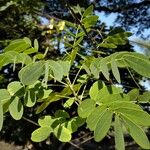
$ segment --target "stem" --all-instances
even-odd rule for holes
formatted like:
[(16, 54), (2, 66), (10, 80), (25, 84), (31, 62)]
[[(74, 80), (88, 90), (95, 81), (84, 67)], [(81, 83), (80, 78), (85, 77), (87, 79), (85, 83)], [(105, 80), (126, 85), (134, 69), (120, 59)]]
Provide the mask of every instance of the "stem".
[(67, 142), (69, 143), (73, 146), (80, 150), (82, 150), (84, 149), (80, 147), (72, 142)]
[(22, 119), (26, 120), (28, 122), (37, 126), (39, 126), (37, 123), (25, 117), (22, 117)]
[(70, 88), (74, 96), (76, 101), (80, 103), (80, 99), (76, 93), (73, 88), (73, 85), (70, 80), (68, 76), (67, 77), (68, 85)]
[(139, 89), (141, 90), (141, 88), (134, 78), (131, 72), (127, 66), (127, 69), (131, 77)]
[(76, 75), (72, 84), (73, 85), (74, 85), (77, 78), (79, 74), (82, 69), (82, 66), (81, 66)]
[(84, 99), (83, 98), (83, 94), (84, 96), (85, 90), (87, 85), (85, 84), (81, 95), (80, 100)]

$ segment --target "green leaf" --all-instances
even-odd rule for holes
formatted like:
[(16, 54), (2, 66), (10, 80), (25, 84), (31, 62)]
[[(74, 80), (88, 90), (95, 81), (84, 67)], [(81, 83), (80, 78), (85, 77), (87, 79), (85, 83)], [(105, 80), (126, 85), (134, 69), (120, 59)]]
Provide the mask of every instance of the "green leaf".
[(54, 134), (58, 139), (59, 140), (62, 142), (69, 142), (71, 139), (71, 131), (65, 127), (60, 125), (58, 125), (54, 130)]
[[(38, 108), (36, 112), (36, 113), (40, 113), (42, 111), (51, 103), (62, 99), (62, 98), (70, 96), (72, 93), (71, 89), (69, 88), (71, 87), (68, 87), (64, 88), (61, 92), (57, 93), (59, 92), (52, 92), (49, 96), (46, 101), (43, 102), (45, 103), (41, 103), (43, 104), (39, 107)], [(79, 84), (77, 84), (73, 86), (73, 89), (76, 91), (74, 92), (78, 91), (81, 85)]]
[(132, 90), (128, 92), (128, 94), (130, 98), (131, 101), (136, 101), (139, 95), (139, 90), (137, 89), (132, 89)]
[(36, 51), (37, 53), (39, 48), (38, 40), (36, 38), (34, 41), (34, 48)]
[[(22, 53), (17, 54), (20, 55), (16, 58), (17, 60), (16, 64), (17, 63), (21, 63), (27, 65), (31, 63), (32, 63), (32, 61), (31, 57), (26, 54)], [(11, 52), (10, 50), (9, 54)]]
[(115, 117), (114, 129), (115, 131), (114, 135), (115, 133), (115, 148), (118, 150), (125, 150), (125, 146), (123, 132), (121, 122), (117, 114)]
[(82, 126), (85, 122), (85, 119), (83, 119), (79, 117), (75, 117), (70, 120), (62, 124), (63, 125), (68, 129), (72, 132), (70, 133), (73, 133), (77, 131), (78, 127)]
[(95, 108), (87, 118), (87, 120), (86, 120), (88, 128), (92, 131), (94, 131), (96, 127), (99, 120), (99, 119), (107, 109), (106, 106), (102, 106), (104, 105), (100, 106), (99, 106)]
[(9, 111), (12, 117), (16, 120), (20, 120), (23, 114), (23, 106), (20, 99), (18, 97), (14, 97), (13, 96), (12, 101), (9, 106)]
[(70, 62), (68, 61), (58, 61), (61, 66), (63, 70), (63, 75), (66, 76), (69, 74), (70, 66)]
[(44, 63), (39, 61), (39, 62), (32, 63), (26, 66), (19, 71), (19, 77), (21, 82), (25, 85), (30, 85), (36, 82), (43, 73), (44, 71)]
[(60, 117), (67, 119), (65, 118), (70, 118), (69, 114), (64, 110), (57, 110), (55, 113), (55, 117), (57, 118), (61, 118)]
[(37, 129), (32, 133), (31, 138), (31, 140), (35, 142), (40, 142), (45, 140), (49, 137), (51, 132), (52, 132), (52, 129), (49, 127), (41, 127)]
[(132, 108), (128, 107), (130, 108), (121, 108), (117, 109), (117, 112), (119, 112), (124, 115), (128, 117), (130, 119), (137, 124), (144, 126), (150, 126), (150, 115), (146, 112), (142, 110), (134, 109), (131, 107)]
[(94, 109), (95, 107), (95, 101), (94, 101), (90, 99), (87, 99), (83, 101), (82, 102), (79, 106), (78, 109), (78, 115), (83, 118), (85, 118), (89, 116)]
[(29, 48), (22, 53), (29, 54), (36, 53), (38, 51), (36, 49), (32, 47), (33, 48)]
[(76, 57), (78, 51), (78, 47), (75, 47), (72, 51), (70, 55), (69, 53), (69, 57), (70, 58), (66, 59), (70, 61), (70, 65), (72, 65), (73, 64)]
[(52, 60), (49, 60), (49, 66), (51, 70), (53, 73), (54, 80), (55, 79), (59, 81), (61, 81), (63, 77), (63, 69), (60, 63)]
[(112, 72), (114, 76), (118, 83), (122, 82), (121, 81), (120, 78), (120, 74), (116, 63), (115, 59), (113, 59), (112, 58), (111, 63)]
[(87, 74), (84, 74), (78, 77), (80, 78), (77, 79), (77, 83), (78, 82), (83, 84), (87, 82), (88, 76)]
[(22, 97), (23, 96), (25, 92), (25, 88), (23, 87), (19, 81), (16, 81), (9, 83), (7, 87), (7, 89), (11, 96), (15, 96)]
[(36, 101), (36, 94), (34, 89), (28, 89), (30, 90), (26, 91), (26, 93), (24, 97), (24, 105), (28, 107), (33, 107), (35, 105)]
[(100, 47), (106, 48), (110, 48), (113, 49), (118, 47), (114, 44), (112, 43), (111, 43), (101, 43), (97, 45)]
[(3, 104), (7, 102), (11, 99), (11, 97), (9, 93), (6, 89), (0, 89), (0, 98), (1, 104)]
[(97, 100), (99, 96), (99, 91), (106, 85), (104, 83), (100, 81), (96, 81), (91, 87), (89, 93), (89, 94), (91, 98), (91, 99), (96, 100)]
[(126, 63), (134, 70), (141, 75), (145, 77), (146, 77), (150, 78), (150, 72), (147, 70), (150, 70), (150, 61), (146, 59), (143, 58), (142, 54), (140, 55), (133, 55), (133, 52), (132, 55), (126, 55), (122, 58), (124, 58)]
[(83, 19), (82, 22), (83, 24), (88, 25), (95, 25), (95, 24), (97, 21), (99, 17), (95, 15), (91, 15), (93, 16), (89, 16)]
[(27, 37), (24, 37), (23, 39), (27, 44), (31, 46), (32, 44), (31, 40)]
[(99, 67), (101, 59), (102, 58), (99, 58), (95, 59), (91, 62), (90, 67), (91, 72), (97, 80), (99, 78), (99, 74), (100, 70)]
[(120, 93), (110, 94), (112, 93), (109, 94), (105, 96), (103, 95), (105, 94), (102, 94), (102, 98), (100, 98), (97, 102), (105, 104), (108, 104), (109, 106), (109, 104), (114, 102), (117, 101), (129, 101), (129, 99), (128, 95)]
[[(103, 103), (112, 102), (113, 100), (115, 100), (115, 97), (117, 101), (119, 99), (125, 98), (125, 95), (123, 98), (123, 93), (122, 95), (118, 95), (122, 93), (122, 90), (121, 88), (113, 86), (105, 86), (104, 83), (100, 82), (95, 82), (91, 88), (90, 87), (90, 92), (89, 92), (91, 99), (92, 99), (99, 103)], [(112, 99), (112, 101), (111, 100), (110, 98), (112, 95), (113, 94), (114, 99)], [(114, 94), (119, 94), (117, 95)]]
[(53, 120), (51, 116), (44, 116), (38, 119), (38, 124), (42, 127), (51, 127), (51, 126), (54, 121), (54, 118)]
[(19, 53), (24, 51), (30, 47), (31, 46), (27, 43), (26, 42), (24, 39), (17, 39), (19, 40), (15, 40), (10, 43), (4, 50), (5, 52), (10, 51), (14, 51), (19, 52)]
[(149, 103), (150, 101), (150, 92), (148, 91), (146, 92), (145, 92), (141, 95), (139, 95), (138, 100), (140, 103)]
[(117, 109), (123, 109), (121, 108), (125, 109), (129, 109), (130, 108), (138, 110), (142, 110), (142, 108), (138, 105), (130, 101), (115, 101), (112, 103), (110, 103), (109, 107), (115, 111), (119, 110)]
[(81, 37), (75, 42), (73, 46), (74, 48), (78, 45), (79, 45), (82, 40), (83, 40), (83, 36)]
[(91, 5), (84, 11), (83, 16), (84, 17), (86, 17), (92, 14), (93, 12), (93, 5)]
[(106, 79), (109, 80), (109, 70), (107, 64), (107, 58), (104, 58), (101, 60), (100, 69)]
[(113, 113), (111, 111), (107, 110), (101, 115), (101, 118), (100, 116), (96, 125), (96, 127), (94, 131), (94, 138), (96, 142), (98, 142), (102, 140), (106, 135), (111, 125), (112, 119), (112, 117)]
[(3, 108), (1, 100), (0, 103), (0, 132), (3, 126)]
[(76, 29), (77, 27), (78, 26), (74, 23), (70, 22), (66, 20), (65, 21), (65, 25), (72, 27)]
[(63, 104), (64, 108), (67, 108), (71, 107), (75, 100), (73, 99), (75, 98), (70, 98)]
[(129, 133), (135, 141), (135, 142), (141, 146), (142, 148), (146, 149), (150, 149), (150, 143), (145, 133), (144, 132), (138, 125), (128, 118), (124, 116), (122, 116), (125, 121), (126, 124), (125, 125), (129, 132)]
[(38, 98), (38, 100), (36, 101), (40, 102), (48, 98), (52, 92), (52, 90), (50, 89), (45, 90), (47, 89), (39, 89), (38, 93), (36, 95)]
[(0, 12), (3, 11), (4, 11), (8, 8), (13, 5), (15, 5), (15, 8), (18, 4), (16, 2), (10, 1), (11, 2), (6, 2), (5, 5), (1, 6), (0, 8)]

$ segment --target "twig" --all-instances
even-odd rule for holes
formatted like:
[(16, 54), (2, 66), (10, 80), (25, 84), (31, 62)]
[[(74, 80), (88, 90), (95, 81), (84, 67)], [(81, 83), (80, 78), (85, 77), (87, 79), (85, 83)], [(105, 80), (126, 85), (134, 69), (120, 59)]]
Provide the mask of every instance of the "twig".
[(84, 99), (83, 98), (83, 94), (84, 96), (85, 90), (87, 85), (85, 84), (81, 95), (80, 100)]
[(75, 147), (80, 150), (82, 150), (84, 149), (80, 147), (72, 142), (67, 142), (69, 143)]
[(93, 136), (91, 137), (90, 137), (85, 140), (79, 144), (79, 146), (89, 141), (95, 137)]
[(39, 126), (37, 123), (25, 117), (23, 117), (21, 118), (27, 121), (32, 124), (37, 125), (35, 126)]
[(82, 136), (78, 138), (72, 140), (72, 142), (75, 141), (82, 139), (92, 133), (87, 133)]
[(79, 74), (82, 69), (82, 66), (81, 66), (76, 75), (73, 81), (72, 85), (74, 85), (77, 78)]
[[(73, 86), (68, 76), (67, 77), (67, 81), (69, 82), (68, 85), (70, 88), (73, 94), (76, 99), (77, 102), (81, 102), (80, 101), (80, 100), (78, 96), (75, 91), (74, 92)], [(75, 104), (79, 105), (77, 103)]]
[(68, 9), (69, 9), (72, 14), (72, 15), (80, 26), (85, 34), (86, 34), (87, 37), (91, 42), (95, 49), (97, 49), (97, 48), (94, 43), (95, 43), (92, 39), (88, 34), (88, 32), (87, 32), (85, 27), (84, 26), (78, 18), (77, 16), (71, 7), (68, 1), (69, 0), (64, 0), (64, 1), (66, 4)]

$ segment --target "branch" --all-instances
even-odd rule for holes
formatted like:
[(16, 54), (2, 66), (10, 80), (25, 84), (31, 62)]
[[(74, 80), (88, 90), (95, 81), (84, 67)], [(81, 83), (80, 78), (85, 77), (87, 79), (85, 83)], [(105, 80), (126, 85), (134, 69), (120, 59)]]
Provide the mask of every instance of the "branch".
[(135, 3), (127, 5), (123, 7), (115, 8), (110, 8), (106, 6), (101, 6), (95, 7), (95, 10), (99, 11), (112, 12), (124, 12), (130, 9), (142, 7), (140, 6), (149, 6), (150, 5), (150, 1), (149, 0), (145, 0), (139, 3)]
[(34, 11), (34, 13), (38, 15), (46, 18), (50, 20), (51, 19), (53, 19), (57, 21), (60, 21), (63, 20), (54, 16), (48, 15), (50, 14), (45, 14), (38, 11)]

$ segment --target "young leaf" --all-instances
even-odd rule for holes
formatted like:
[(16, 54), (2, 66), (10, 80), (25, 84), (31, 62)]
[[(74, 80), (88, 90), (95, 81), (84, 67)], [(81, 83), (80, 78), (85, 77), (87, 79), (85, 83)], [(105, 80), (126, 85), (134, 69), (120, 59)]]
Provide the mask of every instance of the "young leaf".
[(95, 15), (91, 15), (93, 16), (89, 16), (83, 19), (82, 22), (83, 23), (86, 25), (91, 25), (92, 26), (93, 24), (94, 26), (97, 21), (99, 17)]
[(37, 129), (32, 133), (31, 138), (31, 140), (35, 142), (40, 142), (45, 140), (49, 137), (51, 132), (52, 132), (52, 129), (49, 127), (41, 127)]
[(36, 38), (34, 41), (34, 48), (36, 51), (37, 53), (39, 48), (38, 40)]
[(118, 47), (114, 44), (112, 43), (111, 43), (101, 43), (97, 45), (100, 47), (106, 48), (110, 48), (113, 49)]
[(75, 100), (73, 99), (75, 98), (70, 98), (62, 105), (66, 108), (67, 108), (71, 107)]
[(20, 120), (23, 114), (23, 106), (20, 99), (18, 97), (14, 97), (13, 96), (12, 101), (9, 106), (9, 111), (12, 117), (16, 120)]
[(115, 131), (114, 135), (115, 133), (115, 146), (116, 150), (125, 150), (125, 146), (123, 133), (120, 119), (119, 118), (117, 114), (115, 117), (114, 129)]
[(79, 43), (83, 40), (83, 36), (81, 37), (75, 42), (73, 46), (74, 48), (79, 44), (81, 44)]
[(124, 116), (122, 116), (125, 121), (125, 125), (129, 132), (129, 133), (136, 142), (138, 144), (143, 148), (146, 149), (150, 149), (150, 143), (146, 135), (142, 129), (134, 122), (128, 118)]
[(120, 74), (116, 63), (115, 59), (113, 59), (112, 58), (111, 63), (112, 72), (114, 76), (118, 83), (122, 82), (121, 81), (120, 78)]
[(94, 137), (95, 141), (99, 142), (100, 141), (105, 137), (111, 125), (112, 119), (112, 117), (113, 113), (111, 111), (107, 110), (101, 115), (101, 116), (98, 120), (98, 121), (96, 125), (96, 127), (94, 131)]
[(93, 10), (93, 5), (91, 5), (84, 11), (83, 16), (84, 17), (86, 17), (92, 14)]
[(44, 71), (44, 63), (40, 61), (38, 62), (32, 63), (26, 66), (19, 71), (19, 77), (21, 82), (25, 85), (30, 85), (36, 82), (43, 73)]
[(30, 54), (35, 53), (38, 51), (34, 48), (32, 47), (27, 49), (22, 53), (26, 54)]

